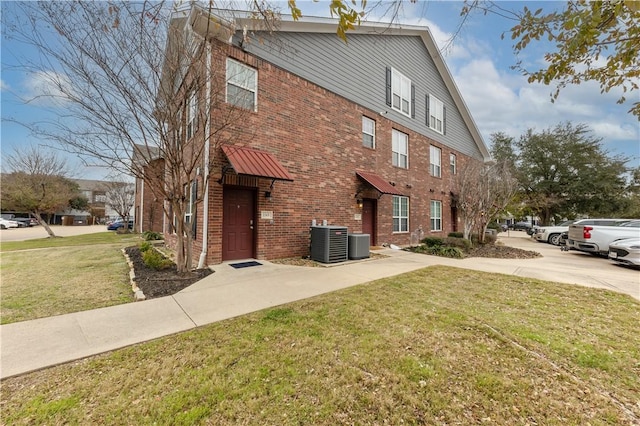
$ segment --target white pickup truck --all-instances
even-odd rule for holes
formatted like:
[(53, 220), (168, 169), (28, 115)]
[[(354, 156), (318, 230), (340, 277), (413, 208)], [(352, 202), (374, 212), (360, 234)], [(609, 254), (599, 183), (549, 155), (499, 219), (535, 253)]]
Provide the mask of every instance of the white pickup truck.
[(592, 225), (574, 224), (569, 226), (567, 246), (570, 250), (577, 250), (605, 256), (607, 256), (610, 244), (615, 241), (630, 238), (640, 238), (640, 220), (635, 219), (617, 226), (610, 226)]

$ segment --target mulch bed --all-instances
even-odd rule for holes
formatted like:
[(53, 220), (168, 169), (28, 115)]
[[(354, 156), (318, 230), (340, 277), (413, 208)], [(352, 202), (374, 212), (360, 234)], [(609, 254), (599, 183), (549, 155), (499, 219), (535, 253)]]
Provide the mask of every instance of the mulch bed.
[(542, 257), (540, 253), (507, 246), (495, 244), (487, 244), (475, 248), (465, 254), (465, 257), (479, 257), (490, 258), (513, 259), (529, 259)]
[(169, 268), (162, 270), (155, 270), (150, 268), (145, 265), (142, 259), (142, 255), (138, 247), (128, 247), (125, 250), (134, 266), (136, 284), (144, 294), (147, 300), (174, 294), (207, 276), (214, 272), (208, 268), (195, 270), (184, 273), (178, 273), (175, 263)]

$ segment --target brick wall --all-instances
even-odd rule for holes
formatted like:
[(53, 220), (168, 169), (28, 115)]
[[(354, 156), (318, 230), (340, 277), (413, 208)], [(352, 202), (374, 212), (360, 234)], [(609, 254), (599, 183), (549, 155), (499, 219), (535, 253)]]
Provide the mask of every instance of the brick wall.
[[(462, 169), (469, 158), (429, 138), (397, 125), (379, 113), (366, 109), (272, 65), (230, 47), (227, 54), (258, 69), (258, 112), (247, 112), (240, 121), (231, 127), (227, 136), (233, 143), (272, 153), (294, 177), (294, 182), (277, 181), (271, 190), (269, 179), (254, 179), (248, 186), (254, 188), (256, 201), (256, 258), (265, 259), (307, 255), (309, 245), (309, 227), (313, 219), (335, 225), (347, 226), (350, 232), (362, 232), (362, 222), (354, 217), (360, 213), (355, 196), (362, 184), (355, 174), (356, 170), (374, 172), (391, 182), (410, 199), (409, 233), (392, 233), (392, 195), (381, 195), (377, 205), (377, 242), (404, 245), (410, 243), (410, 232), (422, 227), (426, 235), (445, 236), (454, 229), (451, 214), (451, 193), (454, 189), (454, 179), (449, 170), (449, 153), (456, 153), (458, 169)], [(213, 166), (209, 201), (208, 264), (221, 262), (222, 232), (222, 184), (217, 184), (225, 159), (216, 144), (212, 149)], [(401, 169), (392, 165), (392, 128), (409, 134), (409, 169)], [(362, 146), (362, 115), (376, 120), (376, 148), (370, 149)], [(442, 149), (442, 178), (429, 176), (429, 154), (430, 144)], [(430, 231), (430, 200), (442, 201), (442, 232)], [(274, 220), (260, 220), (261, 210), (273, 211)], [(213, 58), (214, 66), (224, 66), (224, 55)], [(203, 209), (198, 208), (198, 219), (201, 224)], [(265, 191), (271, 191), (271, 200), (264, 198)], [(369, 190), (369, 196), (377, 198), (379, 193)], [(384, 106), (385, 94), (380, 93), (380, 103)], [(239, 183), (226, 179), (227, 184)]]

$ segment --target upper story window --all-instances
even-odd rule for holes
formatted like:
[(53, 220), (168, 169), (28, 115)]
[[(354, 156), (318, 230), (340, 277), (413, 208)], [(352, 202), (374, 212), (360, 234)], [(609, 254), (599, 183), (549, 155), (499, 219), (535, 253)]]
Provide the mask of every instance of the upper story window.
[(408, 232), (409, 228), (409, 201), (408, 197), (402, 196), (393, 196), (393, 232)]
[(391, 67), (387, 67), (386, 72), (386, 101), (387, 105), (404, 114), (413, 118), (415, 117), (415, 88), (410, 79)]
[(197, 100), (196, 95), (194, 91), (189, 93), (187, 101), (187, 106), (186, 111), (187, 115), (186, 119), (187, 123), (186, 132), (186, 138), (189, 139), (194, 135), (196, 129), (197, 121)]
[(435, 146), (431, 145), (430, 148), (430, 172), (431, 176), (437, 177), (441, 177), (441, 149)]
[(407, 169), (408, 167), (408, 135), (394, 129), (392, 131), (392, 164), (395, 166)]
[(455, 175), (457, 172), (457, 159), (455, 154), (451, 153), (450, 156), (450, 171), (452, 175)]
[(439, 100), (439, 99), (432, 95), (428, 95), (427, 106), (427, 125), (432, 129), (440, 133), (445, 134), (445, 108), (443, 102)]
[(362, 128), (363, 146), (370, 148), (375, 148), (375, 128), (376, 122), (368, 117), (362, 116)]
[(227, 57), (226, 70), (227, 83), (226, 98), (227, 102), (236, 106), (253, 111), (257, 111), (257, 70)]
[(430, 221), (431, 231), (442, 231), (442, 202), (440, 201), (432, 200), (430, 203)]

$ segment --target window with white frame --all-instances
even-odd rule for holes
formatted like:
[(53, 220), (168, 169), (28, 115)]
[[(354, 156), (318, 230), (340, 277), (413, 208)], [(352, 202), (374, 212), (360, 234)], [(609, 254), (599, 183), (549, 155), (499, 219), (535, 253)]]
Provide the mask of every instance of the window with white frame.
[(429, 95), (428, 116), (428, 124), (430, 128), (440, 133), (444, 133), (444, 125), (445, 113), (444, 106), (443, 102), (438, 99), (433, 95)]
[(185, 195), (188, 201), (185, 212), (185, 224), (191, 225), (192, 229), (192, 234), (195, 240), (196, 230), (196, 217), (195, 206), (197, 198), (197, 181), (193, 180), (190, 184), (185, 184), (184, 187)]
[(395, 166), (407, 169), (408, 167), (408, 135), (397, 130), (393, 129), (392, 134), (392, 164)]
[(409, 228), (409, 198), (404, 196), (393, 196), (393, 232), (408, 232)]
[(441, 177), (441, 149), (435, 146), (431, 145), (430, 148), (430, 172), (431, 176), (437, 177)]
[(226, 102), (239, 107), (244, 108), (249, 110), (256, 111), (257, 107), (257, 70), (227, 57), (226, 70), (227, 81)]
[(411, 80), (392, 68), (392, 79), (391, 83), (392, 95), (392, 108), (397, 110), (406, 115), (411, 115)]
[(430, 227), (431, 231), (442, 231), (442, 201), (431, 200), (430, 207)]
[(362, 116), (362, 126), (363, 146), (369, 148), (375, 148), (375, 128), (376, 122), (368, 117)]
[(186, 136), (187, 140), (191, 138), (194, 134), (196, 129), (197, 120), (197, 98), (194, 90), (188, 94), (186, 111), (187, 115), (186, 120), (187, 124), (186, 131)]
[(452, 175), (455, 175), (457, 172), (457, 159), (455, 154), (451, 153), (450, 154), (450, 171)]

